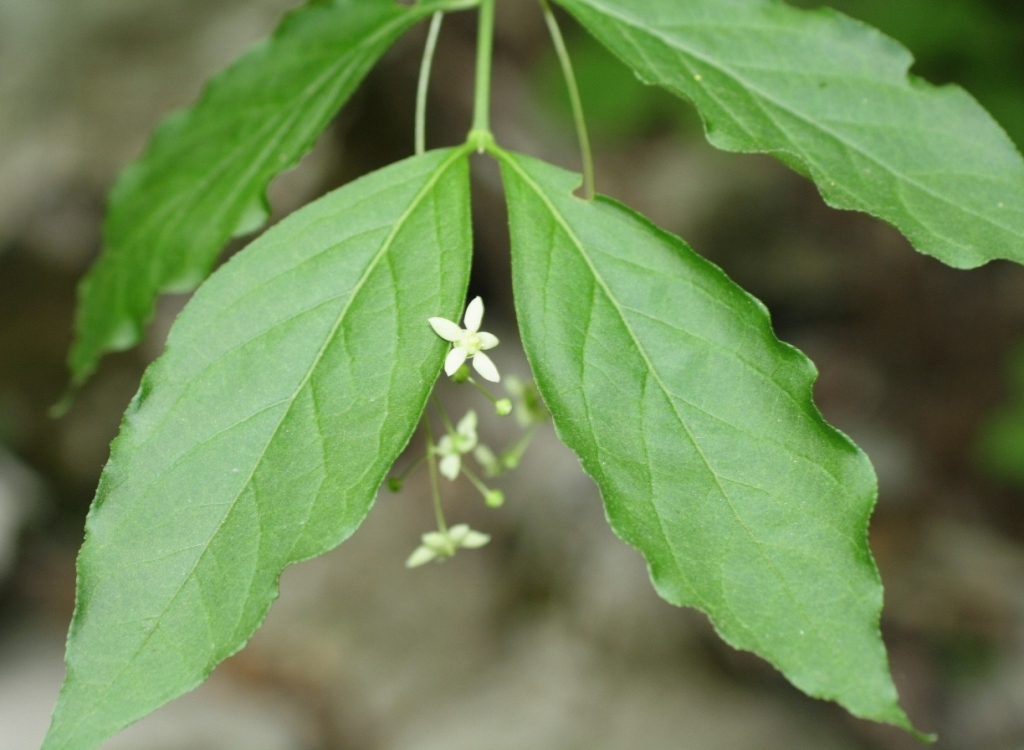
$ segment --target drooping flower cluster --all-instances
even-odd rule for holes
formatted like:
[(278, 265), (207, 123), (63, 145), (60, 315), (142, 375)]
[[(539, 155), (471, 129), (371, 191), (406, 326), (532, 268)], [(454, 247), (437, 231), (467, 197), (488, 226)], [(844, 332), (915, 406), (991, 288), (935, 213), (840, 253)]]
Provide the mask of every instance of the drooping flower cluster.
[(492, 402), (498, 416), (508, 416), (516, 410), (517, 420), (526, 430), (519, 440), (499, 457), (478, 439), (478, 417), (475, 410), (468, 411), (454, 426), (439, 401), (436, 405), (445, 426), (445, 432), (435, 444), (429, 417), (424, 416), (428, 442), (426, 454), (403, 474), (388, 481), (388, 487), (399, 492), (408, 473), (424, 458), (431, 466), (431, 484), (438, 529), (422, 535), (422, 543), (406, 561), (407, 568), (419, 567), (433, 561), (441, 562), (454, 556), (459, 549), (478, 549), (490, 542), (490, 537), (463, 524), (448, 527), (445, 520), (437, 473), (454, 482), (463, 475), (478, 489), (488, 507), (497, 508), (505, 503), (504, 493), (487, 485), (466, 463), (465, 457), (470, 454), (491, 478), (517, 466), (539, 423), (546, 419), (546, 411), (530, 403), (533, 390), (511, 376), (506, 389), (518, 402), (517, 409), (510, 398), (497, 398), (472, 377), (469, 364), (485, 379), (491, 382), (501, 382), (495, 363), (484, 352), (498, 346), (498, 337), (480, 330), (485, 307), (479, 296), (470, 302), (463, 317), (463, 326), (440, 316), (427, 319), (435, 333), (452, 345), (444, 364), (445, 373), (456, 383), (470, 383)]

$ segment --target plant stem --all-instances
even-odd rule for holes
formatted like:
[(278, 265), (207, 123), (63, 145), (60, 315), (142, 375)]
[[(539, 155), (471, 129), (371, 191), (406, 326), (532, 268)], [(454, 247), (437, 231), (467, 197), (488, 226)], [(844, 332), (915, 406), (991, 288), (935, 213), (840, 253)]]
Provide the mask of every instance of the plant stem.
[(495, 0), (481, 0), (478, 27), (478, 39), (474, 115), (470, 138), (481, 154), (492, 138), (490, 127), (490, 100), (493, 59), (493, 49), (495, 18)]
[(416, 459), (402, 472), (393, 478), (404, 482), (413, 471), (426, 459), (428, 454), (425, 453)]
[(504, 452), (499, 460), (502, 464), (503, 469), (508, 467), (506, 463), (509, 459), (513, 460), (516, 467), (535, 438), (537, 430), (537, 425), (535, 424), (529, 427), (513, 446)]
[(467, 477), (477, 490), (485, 497), (490, 492), (490, 488), (467, 466), (463, 464), (462, 469), (463, 474)]
[(456, 430), (453, 424), (447, 414), (440, 399), (435, 392), (432, 395), (434, 402), (443, 422), (447, 433), (451, 435), (456, 435)]
[(466, 380), (493, 403), (497, 403), (499, 399), (489, 392), (488, 390), (472, 377), (470, 377)]
[(582, 156), (584, 185), (583, 183), (584, 197), (588, 202), (595, 197), (595, 173), (591, 143), (585, 119), (578, 85), (564, 39), (548, 0), (539, 0), (562, 70), (568, 90)]
[(426, 120), (427, 98), (434, 56), (444, 16), (444, 12), (438, 11), (433, 15), (426, 42), (418, 83), (415, 123), (415, 155), (422, 155), (426, 150)]
[(434, 450), (434, 443), (433, 430), (428, 417), (425, 413), (423, 419), (428, 445), (428, 462), (434, 511), (439, 531), (447, 536), (448, 530), (443, 510), (438, 478), (438, 472)]

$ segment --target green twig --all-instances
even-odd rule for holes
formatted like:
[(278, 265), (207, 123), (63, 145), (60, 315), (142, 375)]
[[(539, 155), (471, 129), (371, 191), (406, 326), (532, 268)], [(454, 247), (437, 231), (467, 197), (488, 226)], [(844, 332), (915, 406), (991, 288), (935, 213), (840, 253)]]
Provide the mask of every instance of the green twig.
[(571, 61), (562, 34), (548, 0), (539, 0), (560, 64), (567, 86), (582, 156), (583, 170), (583, 184), (584, 198), (589, 201), (594, 199), (596, 193), (594, 164), (591, 144), (578, 86)]
[(477, 59), (473, 124), (469, 139), (482, 152), (493, 138), (490, 131), (490, 99), (493, 62), (493, 52), (495, 17), (495, 0), (481, 0), (479, 15)]
[(415, 154), (422, 155), (426, 150), (426, 119), (427, 99), (433, 61), (444, 16), (443, 12), (439, 11), (433, 14), (426, 42), (423, 59), (421, 65), (418, 85), (415, 121)]

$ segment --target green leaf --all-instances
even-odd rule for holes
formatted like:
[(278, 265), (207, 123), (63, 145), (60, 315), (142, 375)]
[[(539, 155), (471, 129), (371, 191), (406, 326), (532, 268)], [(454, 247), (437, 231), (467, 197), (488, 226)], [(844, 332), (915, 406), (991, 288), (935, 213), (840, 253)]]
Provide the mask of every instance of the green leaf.
[(588, 203), (573, 196), (579, 177), (523, 156), (500, 152), (511, 220), (514, 286), (521, 333), (534, 374), (560, 434), (601, 488), (609, 520), (618, 534), (645, 555), (656, 590), (669, 602), (704, 610), (727, 643), (766, 657), (805, 693), (839, 702), (855, 715), (912, 729), (898, 703), (879, 630), (882, 588), (867, 542), (867, 526), (878, 492), (870, 461), (848, 438), (826, 424), (811, 401), (815, 367), (799, 351), (775, 339), (765, 307), (679, 240), (607, 197)]
[(1005, 133), (969, 95), (955, 86), (937, 88), (906, 74), (913, 60), (904, 48), (875, 30), (829, 9), (801, 11), (776, 0), (556, 0), (647, 82), (657, 84), (693, 101), (703, 116), (711, 143), (728, 151), (769, 152), (813, 179), (830, 206), (868, 212), (897, 226), (919, 250), (958, 268), (972, 268), (999, 257), (1024, 263), (1024, 161)]
[(414, 23), (441, 7), (466, 6), (470, 0), (434, 0), (411, 7), (397, 6), (393, 0), (331, 0), (310, 5), (289, 15), (275, 34), (210, 81), (201, 99), (192, 109), (172, 115), (158, 129), (145, 155), (123, 173), (111, 195), (104, 252), (81, 285), (76, 325), (77, 339), (69, 360), (74, 382), (79, 385), (93, 372), (104, 351), (127, 349), (139, 341), (160, 292), (193, 290), (209, 273), (226, 241), (232, 236), (259, 229), (269, 215), (264, 192), (272, 177), (298, 163), (379, 57)]
[(458, 318), (465, 296), (472, 250), (466, 148), (412, 158), (346, 186), (282, 222), (216, 272), (188, 305), (171, 331), (166, 352), (147, 372), (115, 443), (86, 526), (86, 540), (79, 559), (78, 605), (69, 636), (66, 679), (44, 750), (90, 750), (130, 723), (199, 684), (220, 661), (239, 650), (258, 627), (275, 595), (283, 567), (329, 550), (351, 535), (367, 514), (388, 468), (410, 439), (439, 371), (447, 346), (430, 330), (428, 316)]

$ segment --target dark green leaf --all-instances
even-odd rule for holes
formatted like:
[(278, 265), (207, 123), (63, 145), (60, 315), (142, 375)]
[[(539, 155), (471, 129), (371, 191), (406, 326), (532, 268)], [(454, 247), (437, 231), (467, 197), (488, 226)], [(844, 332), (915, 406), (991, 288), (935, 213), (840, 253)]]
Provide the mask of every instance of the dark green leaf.
[(773, 0), (557, 0), (645, 81), (655, 83), (693, 101), (703, 115), (712, 144), (731, 151), (772, 153), (813, 179), (830, 205), (869, 212), (897, 226), (919, 250), (958, 268), (971, 268), (1000, 257), (1024, 263), (1024, 161), (1004, 132), (968, 94), (953, 86), (936, 88), (906, 74), (913, 59), (905, 49), (873, 29), (829, 9), (803, 11)]
[(466, 149), (412, 158), (347, 186), (291, 216), (229, 262), (200, 289), (173, 327), (165, 354), (148, 370), (114, 445), (91, 512), (79, 564), (78, 605), (69, 638), (66, 679), (44, 750), (90, 750), (131, 722), (199, 684), (220, 661), (240, 649), (261, 622), (275, 594), (283, 567), (331, 549), (352, 534), (367, 514), (383, 478), (416, 426), (447, 349), (427, 323), (428, 316), (459, 317), (468, 280), (471, 239)]
[(289, 15), (275, 34), (210, 81), (200, 101), (192, 109), (173, 115), (159, 128), (146, 154), (124, 172), (112, 193), (103, 254), (82, 284), (76, 325), (78, 336), (69, 360), (75, 382), (86, 380), (105, 351), (127, 349), (139, 341), (160, 292), (192, 290), (208, 275), (226, 241), (233, 235), (249, 233), (262, 225), (268, 214), (264, 192), (271, 178), (299, 161), (375, 62), (408, 27), (438, 8), (472, 4), (467, 0), (434, 0), (411, 7), (400, 7), (392, 0), (332, 0), (311, 5)]
[(524, 344), (539, 386), (561, 436), (601, 488), (609, 519), (619, 536), (645, 554), (656, 589), (669, 602), (703, 609), (728, 643), (766, 657), (807, 694), (839, 702), (859, 716), (911, 728), (898, 704), (879, 630), (883, 591), (867, 542), (867, 525), (877, 494), (875, 476), (866, 455), (824, 421), (811, 401), (815, 367), (798, 351), (775, 339), (765, 308), (678, 239), (606, 197), (588, 203), (573, 196), (579, 177), (526, 157), (500, 153), (511, 221), (516, 302)]

